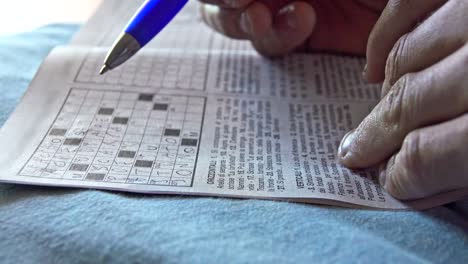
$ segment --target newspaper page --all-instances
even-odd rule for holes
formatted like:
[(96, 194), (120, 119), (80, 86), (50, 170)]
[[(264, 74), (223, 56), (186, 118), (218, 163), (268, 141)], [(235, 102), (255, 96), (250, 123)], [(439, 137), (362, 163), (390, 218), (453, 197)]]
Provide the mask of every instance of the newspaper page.
[[(422, 200), (403, 203), (391, 197), (378, 185), (375, 171), (350, 171), (336, 161), (336, 151), (343, 135), (358, 124), (379, 100), (378, 88), (364, 83), (360, 78), (363, 59), (320, 54), (310, 55), (298, 54), (276, 59), (263, 58), (242, 45), (187, 49), (164, 47), (164, 40), (155, 46), (146, 48), (125, 65), (101, 77), (98, 72), (107, 50), (105, 38), (94, 44), (86, 44), (94, 33), (86, 28), (101, 22), (94, 17), (76, 37), (72, 45), (54, 50), (44, 62), (20, 104), (0, 132), (0, 168), (4, 172), (0, 177), (0, 181), (25, 184), (103, 189), (145, 193), (203, 195), (245, 198), (274, 199), (345, 206), (389, 209), (428, 208), (461, 198), (467, 192), (457, 191)], [(107, 14), (109, 6), (117, 1), (108, 0), (96, 14)], [(167, 37), (177, 40), (177, 29)]]

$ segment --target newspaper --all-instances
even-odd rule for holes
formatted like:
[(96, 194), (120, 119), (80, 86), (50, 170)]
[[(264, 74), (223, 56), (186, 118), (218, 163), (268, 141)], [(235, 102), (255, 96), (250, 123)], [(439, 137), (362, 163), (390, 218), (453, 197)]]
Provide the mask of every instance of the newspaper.
[(102, 77), (98, 72), (109, 46), (141, 1), (107, 0), (69, 45), (55, 49), (43, 63), (20, 104), (0, 132), (0, 167), (2, 171), (0, 181), (12, 183), (102, 189), (155, 194), (178, 194), (285, 200), (296, 202), (385, 209), (428, 208), (461, 198), (464, 193), (460, 191), (448, 193), (422, 200), (401, 202), (388, 195), (378, 183), (375, 170), (351, 171), (337, 163), (336, 152), (340, 141), (346, 132), (358, 125), (379, 99), (379, 87), (364, 83), (360, 76), (364, 59), (323, 54), (297, 54), (277, 59), (268, 59), (260, 56), (245, 42), (230, 40), (215, 33), (203, 25), (198, 16), (196, 2), (191, 2), (169, 27), (153, 42), (134, 58), (119, 68)]

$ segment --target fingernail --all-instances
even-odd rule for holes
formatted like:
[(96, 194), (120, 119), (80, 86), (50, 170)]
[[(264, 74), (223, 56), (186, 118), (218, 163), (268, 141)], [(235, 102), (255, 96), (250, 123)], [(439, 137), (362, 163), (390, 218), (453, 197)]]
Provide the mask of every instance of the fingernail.
[(245, 11), (241, 16), (241, 20), (240, 24), (241, 28), (244, 32), (245, 33), (249, 35), (252, 35), (252, 24), (250, 18)]
[(340, 144), (338, 151), (338, 155), (341, 160), (345, 160), (343, 159), (348, 155), (350, 146), (352, 143), (354, 136), (354, 131), (356, 130), (351, 130), (353, 131), (348, 132), (343, 138)]
[(295, 6), (293, 5), (289, 5), (287, 6), (282, 8), (278, 13), (278, 15), (283, 16), (285, 16), (287, 25), (290, 29), (294, 29), (298, 27), (297, 19), (295, 14)]

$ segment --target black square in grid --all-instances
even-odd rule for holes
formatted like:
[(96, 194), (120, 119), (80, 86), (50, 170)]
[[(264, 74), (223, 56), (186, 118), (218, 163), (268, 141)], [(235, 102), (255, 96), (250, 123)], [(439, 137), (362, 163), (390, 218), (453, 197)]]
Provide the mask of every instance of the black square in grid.
[(51, 129), (51, 131), (49, 133), (50, 136), (65, 136), (67, 132), (67, 129), (63, 129), (53, 128), (55, 129)]
[(66, 145), (77, 146), (81, 144), (82, 140), (81, 138), (66, 138), (63, 144)]
[(72, 171), (76, 171), (83, 172), (87, 171), (87, 170), (89, 166), (90, 165), (84, 164), (78, 164), (74, 163), (70, 166), (69, 170)]
[(156, 103), (155, 105), (154, 103), (153, 110), (162, 111), (167, 111), (168, 109), (169, 104), (168, 106), (168, 104), (164, 104)]
[(112, 115), (114, 111), (114, 109), (112, 108), (100, 108), (98, 112), (99, 115)]
[(193, 139), (183, 138), (181, 142), (181, 145), (184, 146), (191, 146), (196, 147), (198, 143), (198, 140), (197, 139)]
[(119, 124), (126, 125), (128, 122), (129, 118), (125, 117), (114, 117), (113, 122), (113, 124)]
[(118, 155), (119, 158), (134, 158), (136, 154), (136, 152), (134, 151), (120, 151)]
[(105, 174), (99, 173), (88, 173), (86, 177), (86, 180), (99, 181), (103, 181), (105, 177)]
[(172, 136), (179, 137), (180, 135), (180, 129), (165, 129), (164, 136)]
[(138, 100), (141, 101), (147, 101), (151, 102), (153, 99), (154, 95), (152, 94), (140, 94)]
[(153, 161), (141, 160), (137, 160), (134, 165), (135, 167), (150, 168), (153, 166)]

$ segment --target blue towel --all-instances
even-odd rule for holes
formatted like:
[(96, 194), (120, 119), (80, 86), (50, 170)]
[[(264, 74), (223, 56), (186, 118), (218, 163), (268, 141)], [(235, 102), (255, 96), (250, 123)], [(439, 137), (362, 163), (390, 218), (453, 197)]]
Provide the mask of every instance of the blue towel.
[[(334, 262), (391, 263), (468, 263), (468, 200), (421, 212), (401, 212), (373, 211), (269, 201), (182, 197), (176, 196), (155, 196), (88, 190), (79, 190), (0, 184), (0, 263), (94, 263), (98, 262), (121, 263), (165, 262), (192, 263), (322, 263)], [(16, 106), (42, 60), (55, 45), (66, 43), (79, 26), (70, 25), (52, 25), (32, 32), (13, 36), (0, 37), (0, 124), (4, 123), (6, 119)]]

